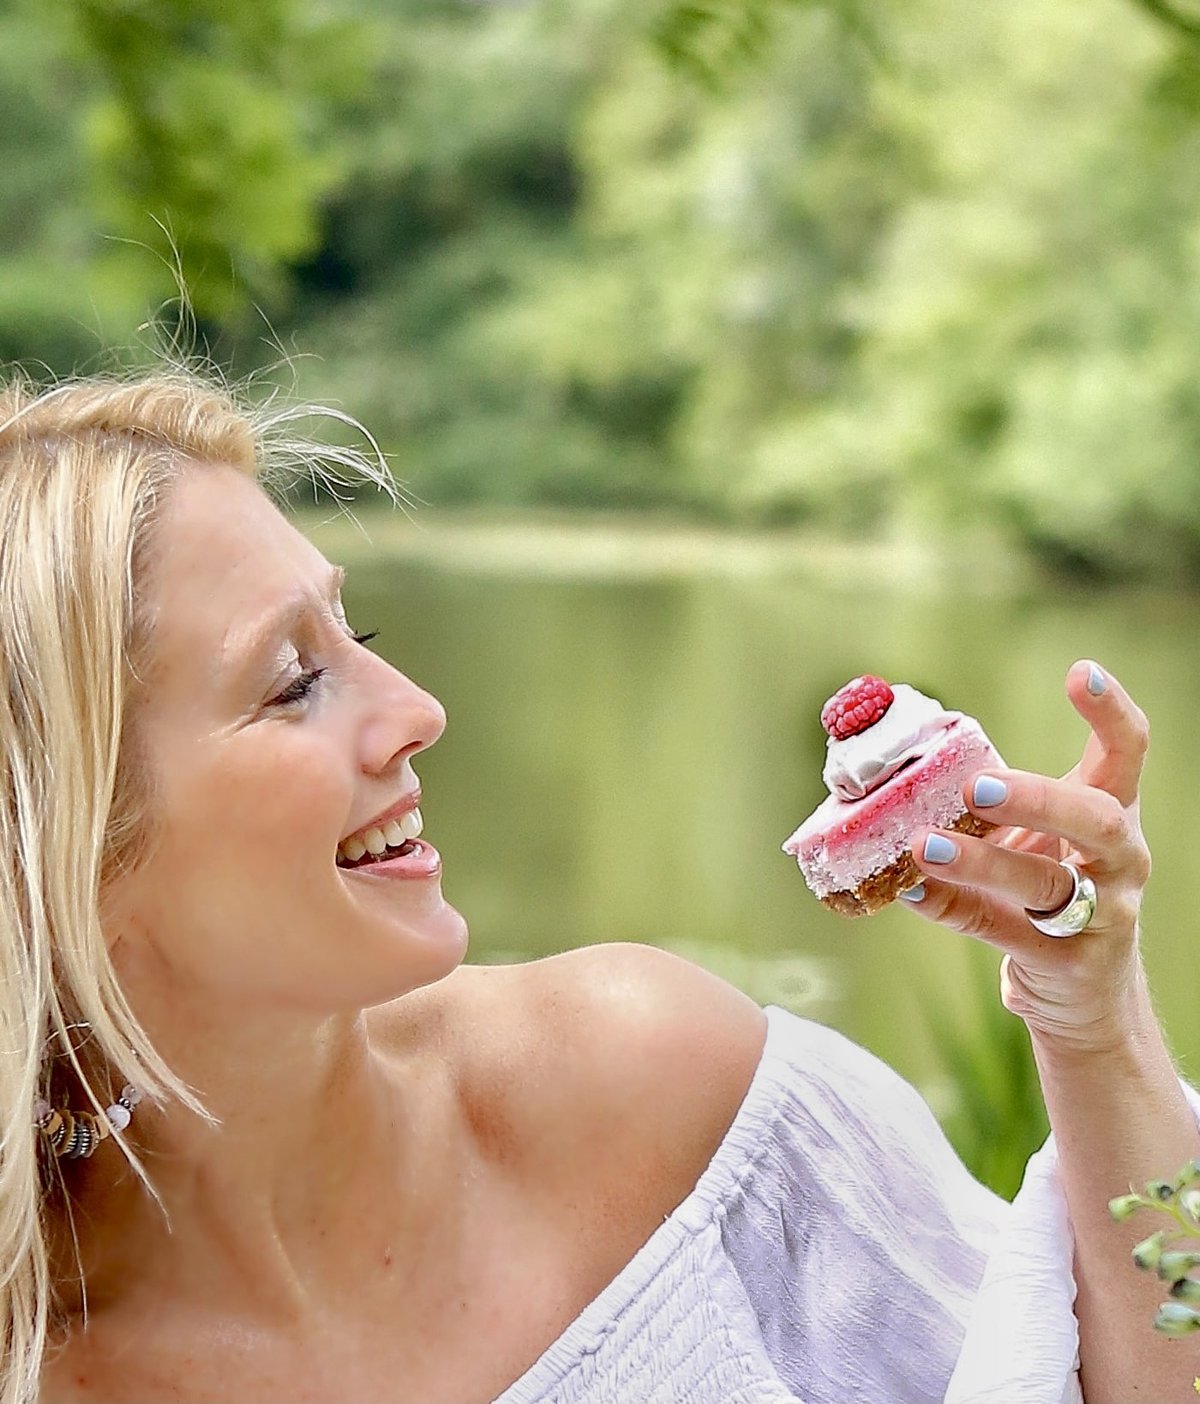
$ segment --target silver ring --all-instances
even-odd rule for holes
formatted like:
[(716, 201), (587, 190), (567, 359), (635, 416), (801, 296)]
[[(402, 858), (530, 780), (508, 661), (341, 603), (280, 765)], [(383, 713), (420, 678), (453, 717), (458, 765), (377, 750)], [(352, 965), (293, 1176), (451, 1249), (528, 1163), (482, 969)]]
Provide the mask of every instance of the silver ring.
[(1038, 912), (1026, 908), (1025, 913), (1032, 926), (1046, 936), (1060, 938), (1078, 935), (1088, 927), (1094, 917), (1097, 905), (1097, 890), (1092, 878), (1082, 874), (1072, 863), (1060, 862), (1060, 866), (1071, 876), (1073, 884), (1072, 892), (1064, 904), (1054, 912)]

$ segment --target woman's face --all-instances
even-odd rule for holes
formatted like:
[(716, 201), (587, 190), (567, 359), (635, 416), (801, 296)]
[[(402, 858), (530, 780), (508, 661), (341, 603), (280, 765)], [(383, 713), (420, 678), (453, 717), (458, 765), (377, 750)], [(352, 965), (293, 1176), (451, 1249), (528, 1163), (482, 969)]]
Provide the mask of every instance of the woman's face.
[[(318, 1013), (366, 1008), (442, 978), (460, 963), (466, 948), (466, 923), (441, 895), (439, 855), (422, 841), (415, 853), (367, 872), (348, 869), (337, 845), (389, 810), (410, 808), (418, 790), (412, 758), (441, 735), (446, 717), (438, 702), (352, 637), (339, 601), (338, 574), (249, 478), (226, 466), (186, 469), (166, 502), (147, 588), (153, 628), (152, 658), (137, 730), (155, 782), (152, 857), (141, 869), (118, 878), (108, 894), (106, 932), (132, 999), (166, 999), (168, 1011), (193, 999), (212, 1013), (213, 1000)], [(322, 671), (307, 693), (305, 676)]]

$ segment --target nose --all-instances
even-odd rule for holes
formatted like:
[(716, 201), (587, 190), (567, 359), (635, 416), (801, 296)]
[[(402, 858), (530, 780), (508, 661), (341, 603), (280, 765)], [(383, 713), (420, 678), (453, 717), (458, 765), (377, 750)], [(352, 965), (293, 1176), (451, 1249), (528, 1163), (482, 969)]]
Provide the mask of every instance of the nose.
[(402, 757), (414, 754), (433, 744), (446, 728), (446, 712), (437, 699), (383, 659), (374, 654), (374, 664), (361, 681), (364, 692), (368, 699), (360, 733), (362, 769), (370, 773), (381, 773)]

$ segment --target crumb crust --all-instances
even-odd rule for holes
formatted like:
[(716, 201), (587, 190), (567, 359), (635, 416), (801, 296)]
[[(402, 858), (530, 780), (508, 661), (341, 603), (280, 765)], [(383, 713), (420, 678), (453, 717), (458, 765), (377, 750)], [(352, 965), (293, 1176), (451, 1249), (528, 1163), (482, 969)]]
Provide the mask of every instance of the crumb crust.
[[(871, 875), (855, 889), (834, 891), (821, 898), (822, 904), (845, 917), (860, 917), (874, 914), (923, 880), (924, 875), (915, 863), (910, 850), (906, 850), (895, 862)], [(996, 825), (967, 811), (953, 825), (942, 826), (973, 837), (981, 837), (996, 829)]]

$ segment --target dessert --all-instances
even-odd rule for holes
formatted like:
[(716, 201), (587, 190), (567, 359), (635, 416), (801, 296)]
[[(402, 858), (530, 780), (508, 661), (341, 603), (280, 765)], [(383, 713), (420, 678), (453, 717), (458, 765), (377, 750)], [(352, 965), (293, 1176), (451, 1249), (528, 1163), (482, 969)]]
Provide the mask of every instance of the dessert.
[(820, 718), (829, 738), (823, 776), (830, 794), (783, 844), (783, 851), (794, 856), (810, 889), (825, 905), (846, 916), (870, 915), (923, 880), (911, 854), (910, 835), (923, 828), (934, 827), (980, 836), (997, 827), (967, 811), (963, 799), (964, 785), (980, 770), (1005, 764), (978, 722), (903, 684), (891, 686), (881, 678), (867, 675), (853, 680), (826, 702)]

